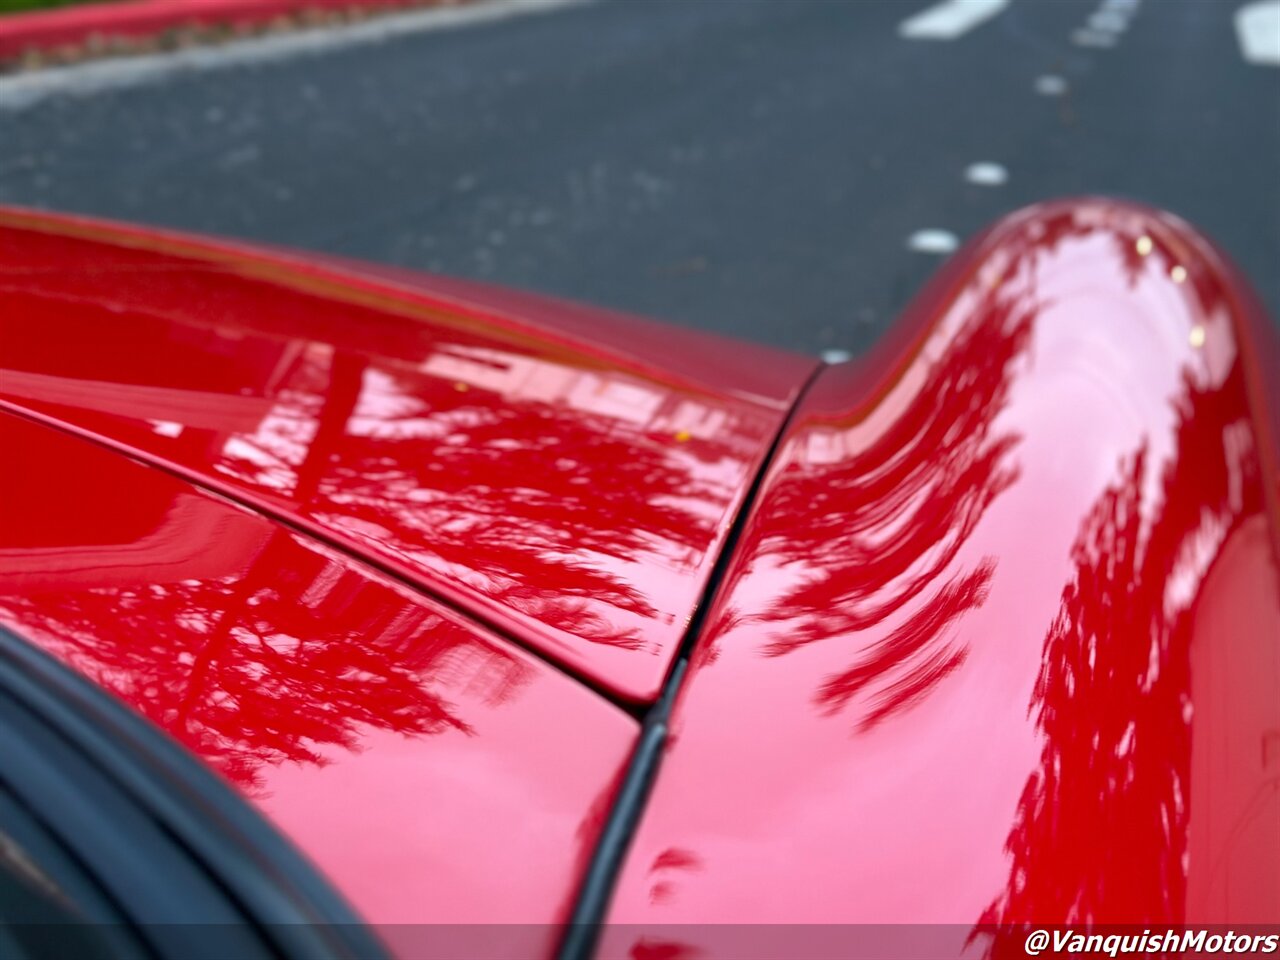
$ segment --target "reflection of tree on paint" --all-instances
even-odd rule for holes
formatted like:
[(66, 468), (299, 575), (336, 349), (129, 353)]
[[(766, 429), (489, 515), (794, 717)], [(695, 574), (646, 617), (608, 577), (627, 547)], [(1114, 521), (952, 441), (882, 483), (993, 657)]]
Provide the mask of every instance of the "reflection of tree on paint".
[(632, 960), (693, 960), (705, 956), (705, 951), (685, 943), (641, 936), (637, 939), (628, 953)]
[[(374, 368), (353, 355), (339, 354), (323, 362), (303, 357), (276, 409), (256, 436), (237, 435), (228, 447), (223, 469), (246, 483), (281, 491), (318, 513), (340, 507), (322, 518), (352, 535), (452, 574), (495, 600), (557, 628), (597, 642), (636, 647), (636, 633), (610, 623), (607, 607), (650, 617), (656, 612), (646, 595), (598, 559), (627, 562), (639, 555), (661, 554), (675, 567), (700, 558), (710, 547), (735, 486), (695, 477), (693, 456), (715, 461), (729, 454), (716, 439), (691, 443), (689, 457), (677, 456), (632, 428), (586, 412), (565, 418), (543, 403), (518, 404), (480, 389), (452, 390), (434, 397), (431, 405), (413, 395), (395, 372)], [(494, 485), (495, 470), (506, 482)]]
[[(952, 333), (934, 335), (903, 376), (922, 374), (920, 384), (911, 386), (903, 410), (871, 436), (861, 436), (875, 415), (862, 408), (850, 417), (811, 420), (793, 442), (808, 444), (808, 453), (785, 475), (761, 510), (764, 516), (807, 518), (761, 534), (758, 556), (777, 565), (801, 564), (808, 575), (757, 619), (786, 625), (763, 650), (767, 656), (782, 656), (813, 643), (844, 638), (878, 628), (887, 631), (846, 669), (827, 677), (814, 700), (832, 714), (857, 701), (858, 728), (867, 729), (920, 701), (966, 661), (967, 647), (957, 645), (952, 631), (966, 613), (984, 604), (995, 572), (995, 560), (985, 557), (968, 569), (956, 570), (956, 560), (991, 503), (1016, 480), (1016, 434), (996, 427), (1029, 342), (1034, 318), (1046, 305), (1035, 298), (1035, 272), (1063, 241), (1090, 236), (1096, 225), (1067, 213), (1047, 221), (1028, 221), (1019, 237), (1007, 239), (962, 294), (966, 318)], [(942, 355), (930, 359), (931, 344), (944, 343)], [(740, 616), (731, 611), (724, 617), (730, 624)]]
[[(700, 872), (704, 866), (702, 859), (695, 851), (679, 847), (667, 847), (655, 856), (648, 869), (650, 903), (655, 905), (669, 902), (675, 899), (677, 882), (680, 874)], [(654, 936), (640, 936), (630, 945), (629, 956), (634, 960), (693, 960), (704, 955), (705, 951), (681, 941)]]
[[(765, 535), (759, 551), (783, 563), (801, 563), (812, 572), (803, 583), (787, 592), (762, 619), (787, 624), (765, 649), (766, 655), (781, 656), (812, 643), (871, 629), (904, 612), (906, 618), (845, 671), (829, 677), (815, 697), (824, 709), (837, 712), (861, 694), (871, 694), (860, 713), (860, 726), (867, 729), (923, 697), (966, 659), (966, 649), (953, 647), (947, 633), (961, 616), (984, 602), (996, 564), (988, 558), (969, 571), (950, 572), (956, 557), (988, 506), (1017, 476), (1009, 458), (1017, 436), (993, 433), (993, 422), (1006, 402), (1013, 365), (1026, 346), (1029, 324), (1026, 306), (995, 293), (949, 341), (946, 353), (934, 362), (902, 413), (878, 434), (832, 464), (811, 464), (785, 478), (764, 510), (777, 516), (809, 515), (805, 525), (788, 525), (785, 534)], [(828, 435), (851, 428), (820, 423), (808, 429)], [(928, 598), (911, 613), (906, 612), (922, 595)]]
[[(1187, 873), (1192, 709), (1190, 676), (1191, 614), (1199, 586), (1229, 535), (1243, 519), (1261, 509), (1258, 474), (1243, 402), (1242, 368), (1238, 362), (1221, 387), (1201, 389), (1187, 373), (1175, 407), (1178, 417), (1170, 457), (1156, 460), (1149, 442), (1119, 465), (1118, 477), (1096, 502), (1073, 547), (1074, 574), (1064, 589), (1060, 609), (1045, 638), (1041, 672), (1029, 703), (1044, 741), (1039, 766), (1027, 780), (1006, 846), (1013, 861), (1008, 885), (984, 912), (978, 926), (1054, 923), (1176, 924), (1184, 919)], [(995, 956), (1024, 956), (1022, 933), (1015, 927), (996, 930), (988, 951)], [(1149, 481), (1159, 476), (1158, 494)]]
[(331, 749), (358, 750), (362, 728), (373, 727), (419, 736), (450, 730), (470, 733), (470, 725), (442, 691), (467, 686), (487, 702), (500, 705), (525, 681), (527, 668), (500, 649), (486, 645), (458, 624), (369, 580), (342, 563), (302, 548), (283, 533), (274, 533), (240, 576), (96, 588), (75, 588), (0, 596), (0, 619), (121, 697), (243, 787), (252, 790), (260, 783), (259, 768), (287, 761), (322, 764)]
[(900, 664), (911, 662), (910, 671), (882, 684), (859, 724), (862, 730), (868, 729), (895, 712), (916, 703), (966, 660), (968, 651), (944, 641), (943, 632), (967, 612), (983, 604), (995, 567), (994, 561), (987, 557), (974, 571), (953, 578), (939, 589), (925, 605), (885, 639), (874, 646), (868, 656), (844, 672), (828, 679), (818, 698), (833, 713), (877, 680), (890, 676)]
[[(677, 623), (697, 598), (695, 577), (727, 522), (726, 513), (776, 426), (775, 415), (752, 401), (729, 400), (544, 339), (495, 329), (464, 315), (368, 294), (338, 299), (321, 283), (320, 294), (229, 272), (192, 308), (190, 275), (153, 270), (144, 282), (130, 273), (112, 276), (109, 303), (128, 312), (128, 336), (148, 349), (121, 352), (116, 315), (92, 299), (34, 279), (24, 287), (23, 314), (56, 325), (58, 340), (18, 333), (6, 340), (5, 375), (44, 407), (72, 407), (77, 421), (194, 470), (214, 470), (226, 482), (333, 527), (382, 559), (410, 564), (558, 630), (591, 642), (634, 648), (645, 643), (644, 621)], [(108, 350), (117, 381), (103, 383), (101, 357)], [(647, 581), (638, 566), (674, 574)]]
[(650, 902), (656, 904), (674, 900), (676, 888), (676, 879), (672, 876), (681, 872), (697, 872), (703, 869), (702, 858), (695, 852), (686, 848), (668, 847), (656, 855), (648, 870), (650, 882), (649, 896)]

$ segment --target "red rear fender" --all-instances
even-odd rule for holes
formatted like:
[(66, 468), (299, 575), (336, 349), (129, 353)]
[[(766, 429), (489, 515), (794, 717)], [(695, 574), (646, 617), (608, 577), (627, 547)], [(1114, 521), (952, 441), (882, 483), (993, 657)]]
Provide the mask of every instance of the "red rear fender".
[[(1176, 218), (1127, 204), (1087, 201), (1040, 206), (1010, 217), (959, 255), (910, 312), (890, 356), (826, 371), (804, 400), (771, 467), (674, 713), (672, 739), (612, 906), (615, 931), (606, 956), (672, 939), (707, 956), (768, 956), (769, 944), (714, 923), (946, 923), (928, 955), (958, 952), (977, 925), (1059, 922), (1277, 922), (1280, 913), (1280, 635), (1274, 413), (1265, 400), (1265, 322), (1235, 273), (1209, 244)], [(795, 955), (795, 940), (771, 955)]]

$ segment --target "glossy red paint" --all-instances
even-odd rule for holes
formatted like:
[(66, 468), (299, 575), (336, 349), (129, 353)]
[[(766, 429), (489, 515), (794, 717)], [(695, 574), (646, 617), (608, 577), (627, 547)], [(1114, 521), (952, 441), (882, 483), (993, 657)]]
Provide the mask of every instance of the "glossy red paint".
[[(540, 660), (349, 558), (166, 474), (44, 425), (0, 412), (0, 447), (11, 454), (0, 474), (0, 621), (121, 698), (208, 762), (275, 821), (404, 956), (500, 956), (549, 954), (638, 729), (633, 718)], [(389, 928), (389, 924), (482, 924), (485, 928)]]
[(32, 414), (149, 460), (371, 558), (399, 575), (482, 618), (621, 698), (644, 702), (655, 698), (727, 529), (813, 361), (615, 315), (467, 285), (84, 221), (0, 210), (0, 406)]
[[(1212, 248), (1176, 218), (1123, 204), (1094, 201), (1038, 207), (1008, 219), (960, 256), (908, 316), (897, 360), (828, 369), (805, 398), (772, 466), (674, 710), (672, 738), (613, 902), (604, 957), (745, 957), (895, 953), (895, 946), (929, 955), (1025, 955), (1018, 924), (1280, 922), (1280, 584), (1274, 438), (1268, 435), (1248, 297)], [(938, 924), (931, 928), (779, 928), (770, 934), (756, 924)]]

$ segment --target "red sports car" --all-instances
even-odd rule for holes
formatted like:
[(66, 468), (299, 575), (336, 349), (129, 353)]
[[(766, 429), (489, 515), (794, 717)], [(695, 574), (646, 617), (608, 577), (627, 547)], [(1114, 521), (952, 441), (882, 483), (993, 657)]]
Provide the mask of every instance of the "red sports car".
[(0, 918), (0, 955), (24, 957), (483, 957), (646, 958), (1023, 956), (1033, 930), (1280, 924), (1280, 352), (1246, 284), (1209, 243), (1176, 217), (1126, 203), (1087, 200), (1040, 205), (1006, 218), (951, 259), (871, 358), (837, 365), (579, 306), (394, 270), (20, 210), (0, 211)]

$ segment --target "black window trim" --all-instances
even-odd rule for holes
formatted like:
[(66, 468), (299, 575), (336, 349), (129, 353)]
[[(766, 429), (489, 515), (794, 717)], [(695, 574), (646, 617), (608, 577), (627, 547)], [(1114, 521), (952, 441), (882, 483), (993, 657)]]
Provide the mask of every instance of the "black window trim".
[[(12, 699), (76, 750), (86, 763), (108, 778), (134, 805), (162, 828), (217, 885), (274, 954), (293, 960), (390, 960), (385, 948), (341, 896), (303, 855), (242, 797), (175, 740), (107, 692), (10, 630), (0, 625), (0, 694)], [(96, 826), (91, 824), (53, 825), (63, 843), (74, 850)], [(21, 782), (22, 770), (5, 767), (5, 780)], [(114, 825), (105, 822), (96, 828), (110, 831)]]

